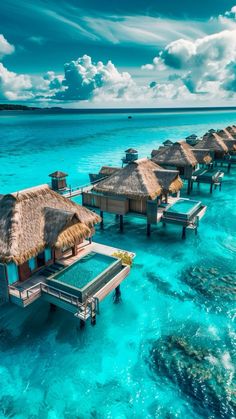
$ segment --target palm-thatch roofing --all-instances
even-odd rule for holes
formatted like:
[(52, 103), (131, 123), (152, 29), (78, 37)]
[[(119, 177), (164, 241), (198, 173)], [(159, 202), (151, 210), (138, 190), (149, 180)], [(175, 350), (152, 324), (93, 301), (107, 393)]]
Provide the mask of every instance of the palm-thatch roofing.
[(195, 157), (199, 164), (210, 164), (212, 160), (212, 158), (210, 154), (210, 151), (206, 149), (200, 149), (192, 148), (192, 151)]
[(223, 141), (227, 147), (229, 152), (236, 151), (236, 129), (235, 132), (235, 136), (234, 136), (229, 132), (227, 128), (217, 131), (217, 133), (223, 140)]
[(144, 158), (132, 162), (108, 178), (98, 183), (93, 189), (94, 191), (108, 195), (123, 196), (132, 199), (154, 199), (161, 194), (169, 192), (171, 193), (175, 193), (179, 191), (183, 185), (177, 171), (167, 170), (163, 169), (151, 160)]
[(119, 167), (106, 166), (102, 166), (102, 167), (99, 172), (99, 174), (106, 176), (109, 176), (118, 171), (122, 169)]
[(100, 217), (94, 213), (51, 190), (47, 184), (10, 194), (3, 195), (0, 199), (0, 260), (5, 263), (12, 261), (20, 265), (49, 246), (59, 248), (73, 246), (78, 239), (82, 239), (90, 236), (93, 232), (94, 224), (100, 221)]
[(234, 139), (230, 132), (225, 128), (224, 129), (218, 130), (217, 133), (223, 140), (229, 140), (227, 139), (233, 140), (234, 140)]
[(191, 147), (184, 141), (180, 141), (175, 143), (169, 147), (164, 147), (158, 150), (152, 151), (152, 157), (154, 162), (161, 165), (167, 165), (179, 167), (183, 167), (190, 166), (195, 167), (198, 163), (196, 157), (195, 157)]
[(202, 139), (195, 147), (195, 148), (200, 149), (208, 149), (212, 151), (217, 152), (219, 151), (227, 153), (228, 151), (228, 149), (223, 140), (216, 132), (209, 132), (205, 134)]
[(56, 171), (48, 175), (51, 177), (56, 178), (63, 178), (68, 176), (69, 175), (61, 171)]
[(236, 126), (234, 125), (230, 126), (229, 125), (226, 129), (231, 135), (235, 140), (236, 138)]

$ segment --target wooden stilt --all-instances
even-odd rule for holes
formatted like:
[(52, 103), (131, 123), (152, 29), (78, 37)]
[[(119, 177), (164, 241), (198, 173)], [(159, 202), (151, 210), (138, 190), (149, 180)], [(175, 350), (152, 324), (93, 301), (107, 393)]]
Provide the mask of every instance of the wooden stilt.
[(102, 230), (104, 228), (104, 225), (103, 212), (101, 209), (100, 214), (101, 219), (100, 226)]
[(94, 326), (96, 325), (96, 304), (95, 300), (93, 300), (90, 305), (91, 319), (91, 325)]
[(85, 325), (85, 321), (81, 319), (80, 320), (80, 329), (84, 329)]
[(50, 312), (55, 312), (57, 307), (56, 306), (55, 304), (51, 303), (50, 304)]
[(121, 300), (121, 296), (120, 285), (118, 285), (115, 289), (114, 299), (113, 300), (115, 304), (118, 304)]
[(228, 167), (228, 174), (230, 172), (231, 168), (231, 164), (229, 162)]
[(120, 232), (123, 232), (123, 215), (120, 215)]
[(222, 182), (220, 182), (219, 187), (220, 192), (222, 188)]
[(210, 186), (210, 192), (212, 195), (213, 187), (213, 183), (211, 183)]
[(186, 228), (184, 225), (182, 232), (182, 239), (186, 239)]
[(147, 236), (150, 237), (151, 235), (151, 224), (149, 223), (147, 223)]
[(187, 193), (189, 195), (191, 191), (191, 181), (189, 178), (188, 182)]

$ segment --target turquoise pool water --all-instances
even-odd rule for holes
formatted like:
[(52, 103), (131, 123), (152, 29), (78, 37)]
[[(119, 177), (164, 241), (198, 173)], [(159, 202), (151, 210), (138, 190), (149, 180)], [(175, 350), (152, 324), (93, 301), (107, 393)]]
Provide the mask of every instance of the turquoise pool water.
[(75, 263), (64, 271), (54, 276), (54, 280), (62, 282), (77, 288), (81, 289), (87, 285), (91, 281), (94, 279), (104, 271), (112, 264), (115, 262), (115, 259), (108, 256), (93, 252), (92, 252)]
[(170, 212), (182, 214), (190, 214), (195, 208), (199, 207), (200, 203), (192, 200), (183, 200), (179, 199), (181, 200), (176, 201), (172, 206), (168, 208), (168, 212)]
[[(130, 275), (121, 285), (122, 303), (114, 306), (111, 295), (102, 302), (96, 327), (87, 326), (82, 332), (78, 329), (78, 323), (72, 315), (60, 310), (51, 313), (47, 304), (40, 302), (24, 310), (10, 305), (0, 308), (0, 418), (85, 419), (149, 419), (154, 418), (173, 419), (234, 418), (232, 390), (235, 385), (235, 341), (236, 219), (235, 169), (230, 173), (225, 175), (221, 193), (218, 189), (210, 196), (208, 185), (200, 185), (200, 189), (195, 188), (191, 197), (209, 207), (201, 222), (197, 236), (189, 232), (186, 241), (181, 240), (179, 227), (170, 225), (153, 227), (151, 238), (146, 238), (146, 223), (140, 218), (124, 216), (124, 234), (119, 233), (118, 221), (105, 213), (105, 230), (97, 229), (95, 241), (136, 252), (136, 259)], [(0, 192), (6, 192), (47, 181), (47, 174), (57, 169), (69, 172), (69, 182), (75, 185), (88, 182), (87, 172), (95, 172), (104, 164), (120, 164), (123, 151), (130, 146), (137, 147), (141, 156), (145, 156), (165, 138), (178, 139), (194, 132), (201, 135), (209, 128), (223, 127), (236, 122), (236, 112), (212, 112), (192, 114), (139, 114), (128, 120), (126, 115), (34, 115), (0, 113), (1, 136), (0, 153)]]

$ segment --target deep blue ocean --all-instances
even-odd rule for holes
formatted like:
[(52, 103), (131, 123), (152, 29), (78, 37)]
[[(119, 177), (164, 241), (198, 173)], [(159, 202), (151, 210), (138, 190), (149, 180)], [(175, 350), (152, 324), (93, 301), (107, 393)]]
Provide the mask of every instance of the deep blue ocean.
[[(208, 206), (207, 212), (201, 223), (198, 235), (188, 232), (186, 241), (181, 240), (180, 228), (153, 226), (151, 238), (146, 238), (146, 222), (138, 218), (125, 217), (124, 232), (120, 233), (114, 216), (105, 215), (105, 230), (97, 229), (95, 241), (133, 251), (137, 255), (130, 275), (122, 285), (122, 303), (114, 306), (111, 294), (101, 305), (101, 311), (95, 327), (89, 325), (81, 332), (77, 320), (70, 314), (60, 310), (50, 312), (48, 304), (39, 302), (26, 309), (21, 309), (10, 304), (0, 307), (0, 418), (97, 419), (189, 418), (230, 419), (236, 417), (235, 361), (236, 357), (235, 309), (236, 259), (236, 168), (225, 174), (222, 191), (216, 190), (211, 197), (208, 187), (194, 188), (192, 196)], [(210, 128), (220, 128), (236, 123), (236, 111), (177, 113), (137, 113), (129, 120), (127, 114), (40, 113), (35, 112), (0, 112), (0, 193), (6, 193), (49, 182), (48, 174), (56, 170), (68, 172), (68, 182), (72, 186), (89, 183), (88, 172), (95, 172), (103, 165), (120, 165), (126, 147), (138, 148), (140, 157), (148, 156), (164, 139), (179, 140), (193, 133), (201, 135)]]

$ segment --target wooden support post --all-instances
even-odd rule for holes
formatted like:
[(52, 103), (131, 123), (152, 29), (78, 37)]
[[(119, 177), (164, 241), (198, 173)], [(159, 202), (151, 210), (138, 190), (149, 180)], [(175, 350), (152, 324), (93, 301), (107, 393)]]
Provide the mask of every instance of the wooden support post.
[(198, 230), (196, 226), (195, 231), (195, 235), (199, 234), (198, 233)]
[(191, 191), (191, 181), (189, 178), (188, 183), (187, 194), (189, 195)]
[(183, 226), (182, 235), (182, 239), (186, 239), (186, 228), (187, 227)]
[(151, 235), (151, 224), (149, 223), (147, 223), (147, 236), (150, 237)]
[(120, 232), (123, 232), (123, 215), (120, 215)]
[(56, 306), (55, 304), (51, 303), (50, 304), (50, 312), (55, 312), (57, 307)]
[(86, 322), (84, 320), (80, 319), (80, 329), (84, 329), (85, 327)]
[(222, 188), (222, 181), (220, 181), (219, 188), (220, 192)]
[(104, 228), (104, 225), (103, 212), (101, 209), (100, 214), (101, 219), (100, 226), (102, 230)]
[(121, 300), (121, 296), (120, 285), (119, 285), (115, 288), (115, 292), (113, 300), (115, 304), (118, 304)]
[(230, 172), (231, 168), (231, 163), (228, 163), (228, 174)]
[(211, 181), (210, 190), (211, 195), (212, 194), (213, 188), (213, 183)]
[(96, 304), (95, 300), (93, 300), (90, 305), (91, 321), (91, 325), (94, 326), (96, 325)]

